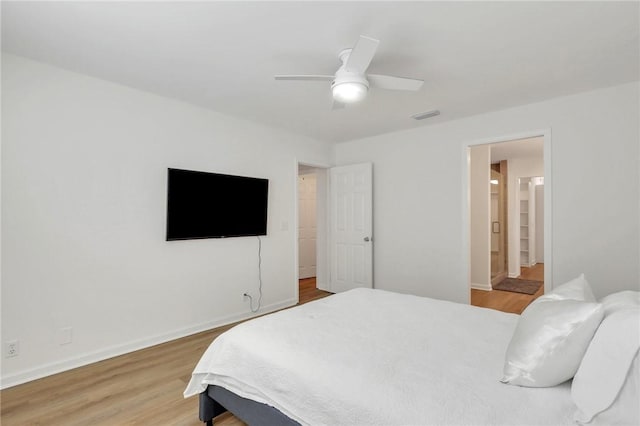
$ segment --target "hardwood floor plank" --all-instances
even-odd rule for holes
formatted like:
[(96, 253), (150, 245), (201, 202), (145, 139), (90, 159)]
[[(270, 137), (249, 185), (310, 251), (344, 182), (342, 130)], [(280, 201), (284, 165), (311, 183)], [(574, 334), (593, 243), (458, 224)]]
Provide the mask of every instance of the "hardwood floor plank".
[[(95, 425), (99, 426), (165, 424), (188, 426), (203, 425), (198, 419), (198, 398), (183, 399), (182, 394), (190, 378), (192, 370), (206, 349), (215, 338), (236, 324), (225, 326), (92, 364), (0, 391), (0, 423), (4, 426), (23, 425), (74, 426)], [(300, 281), (300, 305), (332, 294), (315, 288), (315, 277)], [(227, 412), (216, 419), (216, 426), (240, 426), (245, 424)]]
[[(544, 287), (542, 286), (534, 295), (530, 295), (498, 290), (487, 291), (471, 289), (471, 305), (494, 309), (506, 312), (520, 314), (531, 302), (544, 293)], [(522, 267), (520, 278), (529, 280), (544, 281), (544, 265), (539, 263), (530, 268)]]

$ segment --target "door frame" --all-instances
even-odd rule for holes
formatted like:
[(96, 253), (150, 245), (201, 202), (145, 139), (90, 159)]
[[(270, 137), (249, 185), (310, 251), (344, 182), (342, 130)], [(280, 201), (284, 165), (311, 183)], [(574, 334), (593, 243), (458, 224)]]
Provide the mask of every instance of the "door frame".
[[(470, 236), (470, 196), (469, 174), (470, 157), (469, 148), (473, 146), (491, 144), (538, 137), (543, 137), (543, 165), (545, 185), (544, 200), (544, 292), (548, 292), (553, 288), (552, 225), (552, 194), (553, 188), (551, 152), (552, 138), (551, 127), (546, 129), (527, 131), (518, 133), (463, 142), (462, 151), (462, 207), (463, 250), (466, 256), (466, 260), (464, 264), (467, 280), (467, 287), (471, 290), (471, 278), (470, 263), (471, 259)], [(467, 297), (470, 304), (470, 290)]]
[[(294, 216), (293, 220), (294, 232), (292, 232), (294, 243), (294, 280), (293, 284), (294, 294), (294, 299), (299, 303), (299, 207), (298, 179), (299, 175), (299, 166), (306, 166), (327, 171), (333, 166), (323, 163), (309, 162), (295, 158), (293, 168)], [(324, 248), (317, 245), (316, 254), (316, 276), (329, 277), (328, 246), (327, 242), (328, 232), (328, 221), (325, 214), (325, 220), (323, 224), (317, 223), (317, 241), (321, 239), (319, 237), (320, 232), (324, 232)], [(327, 196), (320, 198), (317, 193), (316, 198), (316, 207), (317, 211), (322, 208), (327, 212), (328, 203)], [(317, 256), (321, 250), (325, 252), (323, 256)]]

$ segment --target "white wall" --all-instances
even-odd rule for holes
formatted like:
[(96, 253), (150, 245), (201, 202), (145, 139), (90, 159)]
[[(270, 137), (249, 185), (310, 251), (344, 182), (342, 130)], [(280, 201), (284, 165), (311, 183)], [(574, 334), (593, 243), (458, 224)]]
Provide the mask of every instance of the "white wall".
[(469, 148), (470, 163), (469, 168), (469, 195), (470, 229), (469, 233), (470, 255), (470, 282), (473, 289), (491, 290), (491, 223), (490, 216), (491, 212), (490, 177), (490, 145), (480, 145)]
[[(263, 311), (294, 304), (297, 288), (295, 264), (295, 222), (296, 160), (327, 165), (331, 159), (329, 146), (319, 142), (115, 84), (80, 75), (11, 55), (2, 56), (2, 340), (20, 340), (20, 356), (2, 360), (2, 386), (6, 386), (250, 316), (249, 307), (241, 295), (246, 291), (257, 293), (257, 239), (253, 237), (165, 242), (165, 224), (167, 167), (172, 167), (261, 177), (270, 179), (268, 234), (263, 240)], [(73, 343), (61, 346), (55, 339), (60, 328), (73, 326)]]
[(468, 253), (465, 245), (462, 184), (464, 146), (471, 142), (551, 128), (552, 206), (552, 282), (557, 285), (584, 272), (598, 297), (621, 289), (640, 289), (639, 254), (639, 178), (638, 173), (640, 112), (638, 103), (640, 86), (637, 82), (452, 121), (340, 144), (335, 146), (335, 158), (338, 165), (369, 161), (374, 163), (374, 266), (376, 287), (468, 303)]

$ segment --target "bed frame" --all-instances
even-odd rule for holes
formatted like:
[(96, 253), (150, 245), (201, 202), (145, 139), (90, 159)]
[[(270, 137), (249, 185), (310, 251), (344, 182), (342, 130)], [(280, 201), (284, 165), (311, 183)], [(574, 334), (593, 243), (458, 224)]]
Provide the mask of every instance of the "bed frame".
[(209, 385), (206, 390), (199, 395), (199, 417), (201, 421), (206, 423), (207, 426), (213, 426), (213, 419), (227, 410), (244, 422), (250, 425), (264, 425), (301, 426), (298, 422), (288, 417), (274, 407), (245, 398), (241, 397), (230, 391), (219, 386)]

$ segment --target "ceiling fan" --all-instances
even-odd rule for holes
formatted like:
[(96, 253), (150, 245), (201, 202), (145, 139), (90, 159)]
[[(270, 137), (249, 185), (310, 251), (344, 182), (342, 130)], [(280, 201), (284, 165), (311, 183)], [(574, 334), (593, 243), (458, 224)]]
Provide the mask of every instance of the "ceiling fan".
[(331, 88), (334, 101), (334, 109), (344, 107), (344, 104), (358, 102), (365, 98), (370, 87), (394, 90), (417, 91), (423, 85), (423, 80), (366, 73), (370, 63), (374, 56), (380, 40), (361, 35), (355, 46), (341, 51), (338, 56), (342, 64), (334, 75), (276, 75), (275, 80), (318, 81), (331, 81)]

